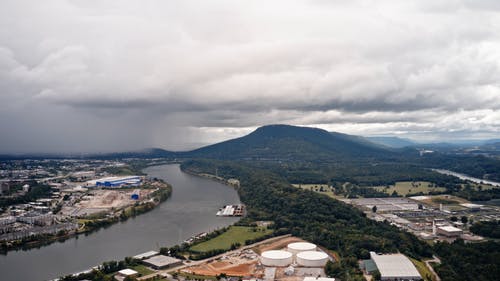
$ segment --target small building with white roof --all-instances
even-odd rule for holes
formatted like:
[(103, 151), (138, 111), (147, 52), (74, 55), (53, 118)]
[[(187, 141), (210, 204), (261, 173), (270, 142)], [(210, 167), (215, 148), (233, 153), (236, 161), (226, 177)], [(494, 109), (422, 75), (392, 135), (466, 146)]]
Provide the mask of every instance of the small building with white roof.
[(115, 280), (121, 281), (125, 279), (127, 277), (135, 277), (139, 276), (139, 273), (137, 271), (130, 269), (126, 268), (128, 269), (125, 269), (118, 271), (118, 273), (114, 276)]
[(137, 255), (132, 258), (137, 259), (141, 260), (149, 258), (159, 254), (159, 252), (155, 251), (150, 251), (140, 254)]
[(463, 230), (456, 227), (450, 226), (439, 226), (441, 227), (437, 227), (437, 234), (443, 235), (447, 237), (458, 237), (463, 234)]

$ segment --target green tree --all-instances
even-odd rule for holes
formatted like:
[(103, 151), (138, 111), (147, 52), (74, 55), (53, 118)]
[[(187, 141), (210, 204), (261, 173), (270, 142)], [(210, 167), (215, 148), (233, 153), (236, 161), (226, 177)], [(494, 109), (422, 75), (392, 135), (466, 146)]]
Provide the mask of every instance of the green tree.
[(461, 218), (461, 222), (465, 224), (468, 222), (468, 218), (466, 216), (462, 216)]

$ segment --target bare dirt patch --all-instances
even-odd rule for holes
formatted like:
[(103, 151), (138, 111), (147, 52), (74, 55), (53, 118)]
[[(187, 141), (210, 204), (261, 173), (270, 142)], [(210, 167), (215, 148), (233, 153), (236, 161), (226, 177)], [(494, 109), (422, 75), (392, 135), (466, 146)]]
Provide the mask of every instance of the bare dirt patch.
[(296, 242), (305, 242), (305, 241), (299, 238), (295, 237), (286, 237), (286, 238), (260, 245), (253, 249), (256, 253), (260, 255), (262, 252), (272, 250), (277, 250), (281, 249), (286, 248), (288, 244)]

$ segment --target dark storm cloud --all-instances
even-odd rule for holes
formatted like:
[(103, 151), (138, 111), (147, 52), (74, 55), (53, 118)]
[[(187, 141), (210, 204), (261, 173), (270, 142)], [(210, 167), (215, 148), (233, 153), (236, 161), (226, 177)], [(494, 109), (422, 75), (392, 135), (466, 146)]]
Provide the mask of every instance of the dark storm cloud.
[(9, 133), (0, 135), (0, 152), (46, 150), (118, 150), (157, 146), (181, 148), (241, 135), (261, 125), (272, 123), (309, 125), (356, 134), (396, 134), (424, 138), (475, 137), (500, 134), (500, 19), (498, 1), (331, 1), (178, 1), (72, 1), (56, 0), (40, 2), (5, 0), (0, 5), (0, 131)]

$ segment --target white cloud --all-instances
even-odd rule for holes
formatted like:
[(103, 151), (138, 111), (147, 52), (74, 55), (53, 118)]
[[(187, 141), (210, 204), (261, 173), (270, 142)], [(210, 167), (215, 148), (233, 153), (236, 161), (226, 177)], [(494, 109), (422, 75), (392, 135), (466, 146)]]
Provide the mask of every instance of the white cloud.
[[(357, 134), (403, 134), (425, 138), (446, 138), (455, 134), (461, 137), (496, 136), (500, 133), (497, 118), (500, 111), (500, 10), (495, 1), (348, 1), (209, 1), (76, 1), (55, 0), (39, 2), (5, 0), (0, 5), (0, 131), (10, 130), (11, 136), (0, 136), (0, 151), (49, 149), (47, 143), (69, 143), (66, 150), (107, 149), (117, 144), (113, 137), (120, 129), (142, 135), (128, 144), (122, 141), (115, 149), (149, 146), (175, 147), (230, 137), (267, 123), (286, 123), (317, 126)], [(54, 126), (78, 126), (89, 122), (94, 133), (105, 137), (89, 145), (80, 144), (81, 132), (68, 131), (57, 138), (44, 132), (54, 132)], [(12, 130), (11, 124), (23, 124), (23, 130)], [(21, 136), (34, 141), (24, 143), (16, 142)], [(168, 130), (177, 132), (175, 139), (168, 138)]]

